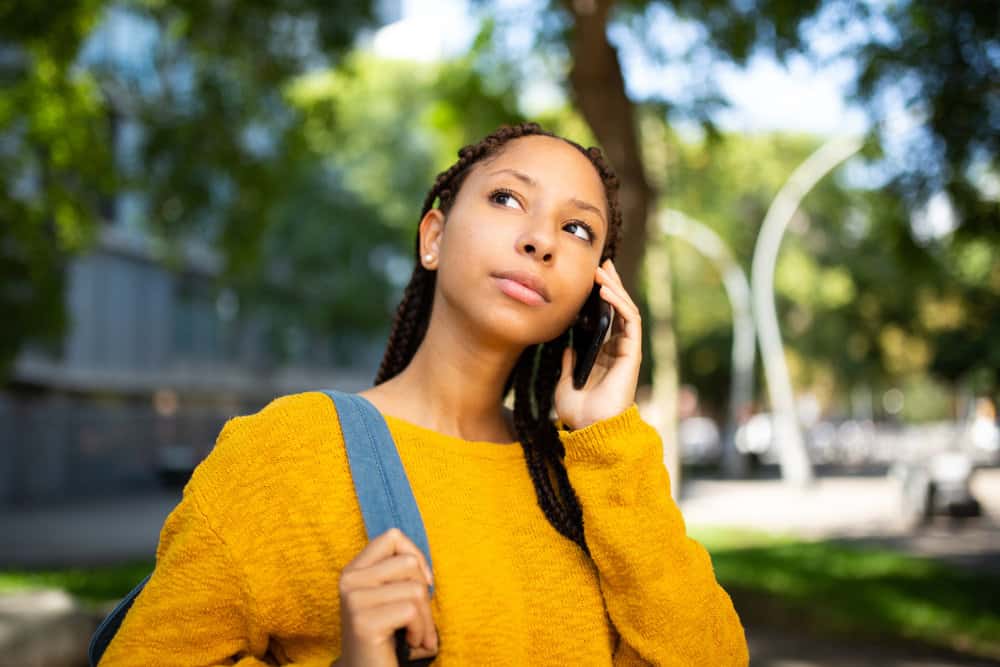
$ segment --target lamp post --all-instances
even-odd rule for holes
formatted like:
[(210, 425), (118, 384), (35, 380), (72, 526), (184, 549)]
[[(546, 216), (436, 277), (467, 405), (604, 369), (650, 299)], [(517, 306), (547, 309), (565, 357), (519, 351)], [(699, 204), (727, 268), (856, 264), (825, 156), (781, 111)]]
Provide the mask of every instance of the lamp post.
[(666, 209), (659, 215), (658, 224), (661, 233), (683, 239), (715, 265), (720, 273), (732, 310), (733, 341), (730, 383), (729, 412), (723, 440), (723, 469), (728, 476), (737, 477), (745, 473), (745, 463), (735, 446), (735, 434), (741, 413), (752, 400), (755, 351), (755, 332), (752, 312), (750, 287), (745, 274), (720, 236), (708, 226), (676, 210)]
[(765, 217), (755, 247), (751, 270), (751, 286), (754, 312), (769, 395), (774, 417), (774, 441), (779, 448), (779, 457), (783, 479), (793, 484), (804, 486), (813, 482), (814, 475), (799, 426), (790, 379), (784, 356), (774, 297), (774, 273), (779, 249), (784, 232), (804, 197), (822, 177), (861, 148), (863, 142), (857, 138), (833, 138), (825, 143), (805, 160), (792, 174), (773, 201)]

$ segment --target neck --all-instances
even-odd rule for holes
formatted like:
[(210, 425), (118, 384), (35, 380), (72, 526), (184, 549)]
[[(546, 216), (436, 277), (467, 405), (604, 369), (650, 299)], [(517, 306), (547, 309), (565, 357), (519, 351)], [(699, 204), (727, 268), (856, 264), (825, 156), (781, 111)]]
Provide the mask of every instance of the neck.
[(504, 419), (503, 396), (504, 383), (524, 348), (505, 341), (483, 337), (470, 323), (455, 321), (435, 304), (426, 334), (411, 361), (403, 371), (384, 384), (397, 398), (397, 404), (406, 406), (409, 420), (437, 431), (472, 440), (492, 440), (512, 441), (517, 437)]

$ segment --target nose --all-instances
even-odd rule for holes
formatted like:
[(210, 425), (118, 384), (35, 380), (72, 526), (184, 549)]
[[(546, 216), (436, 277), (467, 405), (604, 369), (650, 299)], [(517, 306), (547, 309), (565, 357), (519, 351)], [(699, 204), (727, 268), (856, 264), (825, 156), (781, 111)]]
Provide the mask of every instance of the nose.
[(519, 251), (529, 256), (546, 264), (551, 264), (554, 259), (554, 242), (550, 234), (543, 232), (536, 228), (532, 228), (524, 232), (518, 240)]

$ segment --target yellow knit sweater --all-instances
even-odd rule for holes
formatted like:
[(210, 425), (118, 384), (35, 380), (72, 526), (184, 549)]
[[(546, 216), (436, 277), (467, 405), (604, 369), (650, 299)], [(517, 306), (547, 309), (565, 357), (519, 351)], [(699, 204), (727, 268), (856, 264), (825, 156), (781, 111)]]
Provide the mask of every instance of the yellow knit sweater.
[[(728, 596), (716, 582), (708, 553), (685, 534), (683, 518), (671, 498), (660, 438), (633, 405), (620, 414), (575, 431), (560, 430), (569, 478), (580, 500), (591, 559), (550, 525), (539, 508), (520, 444), (467, 441), (386, 416), (424, 522), (434, 567), (435, 591), (431, 604), (441, 646), (435, 665), (660, 665), (725, 667), (749, 664), (744, 631)], [(289, 664), (326, 667), (340, 654), (338, 576), (367, 542), (334, 405), (324, 393), (310, 392), (278, 398), (257, 414), (228, 421), (209, 456), (197, 467), (179, 503), (162, 526), (155, 569), (100, 663), (101, 667)]]

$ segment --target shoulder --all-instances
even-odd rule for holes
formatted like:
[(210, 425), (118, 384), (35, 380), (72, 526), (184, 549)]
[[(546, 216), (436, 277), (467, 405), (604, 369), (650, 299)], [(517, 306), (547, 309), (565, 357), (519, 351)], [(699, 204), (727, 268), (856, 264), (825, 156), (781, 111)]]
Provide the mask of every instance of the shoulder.
[(248, 455), (265, 456), (284, 453), (314, 436), (321, 436), (339, 432), (339, 422), (331, 399), (320, 391), (311, 391), (283, 396), (274, 399), (258, 412), (249, 415), (233, 417), (224, 424), (210, 456), (240, 460)]
[(226, 422), (222, 432), (243, 432), (248, 429), (300, 427), (303, 422), (317, 417), (335, 415), (331, 399), (321, 391), (310, 391), (286, 395), (275, 398), (259, 411), (249, 415), (234, 417)]
[(318, 390), (277, 397), (256, 413), (231, 418), (223, 426), (210, 453), (197, 467), (184, 492), (197, 491), (207, 502), (220, 495), (237, 497), (256, 487), (277, 485), (284, 478), (293, 477), (317, 462), (318, 458), (343, 452), (342, 437), (335, 407), (328, 396)]

